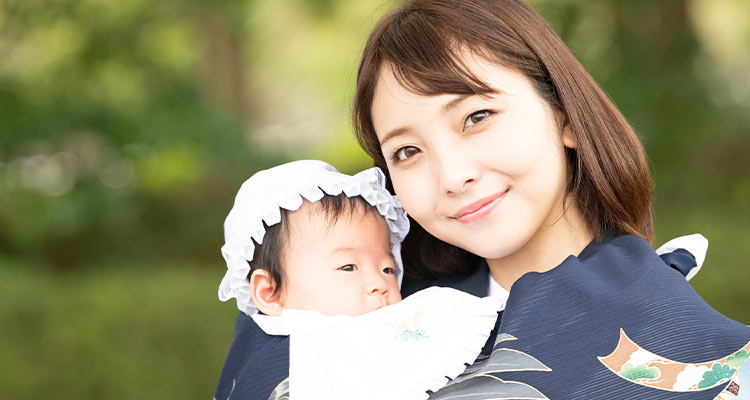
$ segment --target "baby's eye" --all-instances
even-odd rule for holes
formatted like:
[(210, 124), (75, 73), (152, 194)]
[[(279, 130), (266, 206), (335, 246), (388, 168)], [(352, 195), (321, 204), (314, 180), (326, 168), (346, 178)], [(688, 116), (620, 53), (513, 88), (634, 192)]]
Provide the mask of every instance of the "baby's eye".
[(403, 161), (405, 161), (410, 158), (419, 153), (421, 150), (413, 146), (404, 146), (395, 151), (391, 157), (393, 162), (396, 163)]
[(473, 113), (468, 116), (464, 122), (464, 130), (480, 122), (484, 119), (492, 114), (492, 112), (488, 110), (481, 110)]
[(396, 271), (395, 272), (395, 268), (391, 267), (387, 267), (383, 269), (383, 273), (395, 275)]
[(357, 270), (357, 268), (356, 266), (352, 264), (347, 264), (349, 265), (345, 265), (338, 268), (338, 270), (341, 270), (347, 272), (353, 272)]

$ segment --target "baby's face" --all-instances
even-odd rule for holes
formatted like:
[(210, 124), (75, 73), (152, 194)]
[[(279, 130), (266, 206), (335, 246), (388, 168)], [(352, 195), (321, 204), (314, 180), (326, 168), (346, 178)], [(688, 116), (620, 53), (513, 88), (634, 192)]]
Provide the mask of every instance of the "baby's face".
[(396, 267), (389, 245), (389, 230), (383, 218), (370, 212), (355, 209), (350, 216), (344, 215), (331, 227), (322, 213), (305, 206), (291, 215), (289, 237), (282, 258), (285, 285), (282, 290), (283, 309), (315, 310), (325, 315), (343, 314), (353, 316), (360, 315), (397, 302), (401, 300), (395, 271)]

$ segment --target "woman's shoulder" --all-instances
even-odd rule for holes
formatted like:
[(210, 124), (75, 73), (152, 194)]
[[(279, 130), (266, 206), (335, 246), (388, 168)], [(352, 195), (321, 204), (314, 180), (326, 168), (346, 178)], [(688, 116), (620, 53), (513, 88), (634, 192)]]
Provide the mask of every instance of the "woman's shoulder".
[(606, 235), (599, 241), (592, 241), (579, 255), (577, 259), (583, 262), (591, 264), (601, 263), (612, 264), (628, 264), (647, 259), (653, 259), (655, 252), (662, 262), (680, 273), (689, 280), (701, 269), (708, 247), (708, 240), (700, 234), (694, 234), (675, 238), (669, 241), (655, 251), (645, 239), (632, 235), (626, 235), (616, 236)]
[[(650, 244), (643, 239), (632, 235), (613, 236), (606, 235), (599, 241), (593, 241), (579, 254), (578, 259), (587, 263), (613, 263), (632, 262), (634, 258), (645, 257), (653, 257), (654, 251)], [(401, 293), (404, 298), (420, 290), (432, 287), (450, 287), (480, 297), (488, 296), (489, 280), (489, 269), (485, 259), (480, 259), (471, 273), (460, 275), (443, 276), (432, 279), (415, 281), (404, 280), (401, 287)], [(660, 248), (656, 252), (663, 263), (678, 271), (689, 279), (699, 270), (705, 257), (707, 242), (701, 235), (690, 235), (671, 240)]]

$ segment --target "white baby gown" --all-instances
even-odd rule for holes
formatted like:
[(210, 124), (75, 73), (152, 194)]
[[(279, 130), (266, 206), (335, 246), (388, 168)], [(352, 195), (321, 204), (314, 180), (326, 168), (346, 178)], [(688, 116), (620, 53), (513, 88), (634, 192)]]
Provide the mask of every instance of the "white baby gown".
[(267, 334), (290, 334), (289, 392), (292, 400), (380, 399), (419, 400), (429, 398), (427, 390), (435, 392), (464, 371), (466, 367), (474, 362), (487, 340), (495, 324), (502, 300), (493, 297), (479, 298), (451, 288), (432, 287), (418, 292), (398, 303), (357, 317), (343, 316), (324, 316), (314, 311), (287, 310), (279, 317), (253, 316), (256, 321)]

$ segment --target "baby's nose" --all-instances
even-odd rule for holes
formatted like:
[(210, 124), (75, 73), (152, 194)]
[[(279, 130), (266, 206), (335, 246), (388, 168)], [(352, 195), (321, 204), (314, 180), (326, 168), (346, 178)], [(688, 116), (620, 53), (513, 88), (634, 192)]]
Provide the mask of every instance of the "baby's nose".
[(371, 273), (368, 282), (368, 292), (371, 294), (376, 294), (387, 295), (389, 290), (387, 282), (386, 277), (381, 274), (376, 272), (377, 273)]

